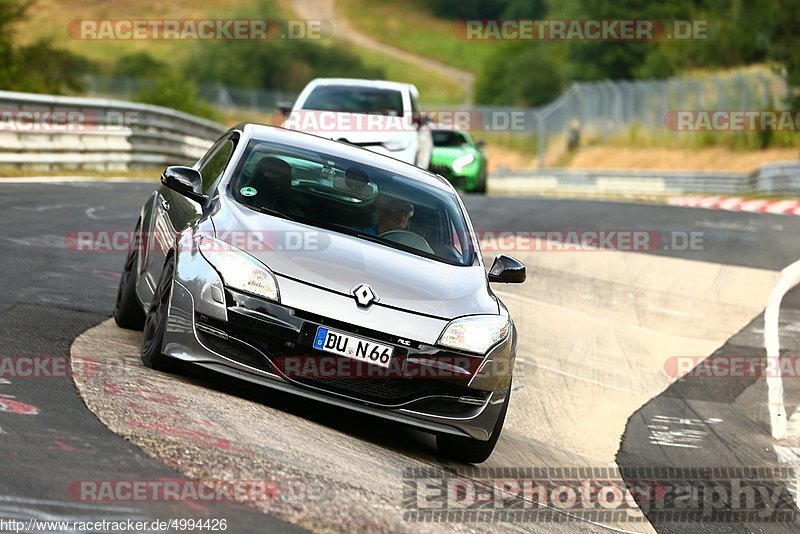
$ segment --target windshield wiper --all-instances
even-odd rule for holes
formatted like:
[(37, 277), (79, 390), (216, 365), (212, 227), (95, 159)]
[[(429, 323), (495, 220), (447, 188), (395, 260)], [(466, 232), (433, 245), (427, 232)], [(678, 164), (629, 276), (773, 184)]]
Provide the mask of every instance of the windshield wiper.
[(338, 230), (345, 234), (373, 242), (391, 246), (391, 242), (380, 238), (380, 237), (365, 233), (362, 231), (345, 225), (323, 221), (314, 221), (313, 224), (325, 228)]
[(259, 212), (262, 213), (286, 219), (292, 221), (297, 221), (297, 219), (285, 213), (269, 208), (261, 206), (251, 205), (246, 205), (246, 206)]
[(358, 232), (354, 234), (358, 238), (374, 242), (384, 244), (391, 243), (377, 236), (371, 234), (367, 234), (362, 232)]

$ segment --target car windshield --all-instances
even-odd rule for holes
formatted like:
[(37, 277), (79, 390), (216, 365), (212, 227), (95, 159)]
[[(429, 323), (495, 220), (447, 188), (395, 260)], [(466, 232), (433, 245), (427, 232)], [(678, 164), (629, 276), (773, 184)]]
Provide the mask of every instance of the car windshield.
[(434, 146), (441, 147), (457, 147), (468, 143), (463, 134), (459, 132), (449, 131), (432, 131), (432, 137)]
[(301, 107), (305, 110), (334, 111), (365, 114), (377, 114), (395, 116), (403, 116), (403, 105), (401, 92), (397, 90), (358, 86), (324, 85), (315, 88)]
[(353, 236), (412, 254), (456, 265), (473, 265), (475, 257), (465, 217), (455, 194), (414, 179), (371, 166), (330, 155), (260, 140), (252, 140), (234, 172), (228, 191), (236, 201), (256, 211)]

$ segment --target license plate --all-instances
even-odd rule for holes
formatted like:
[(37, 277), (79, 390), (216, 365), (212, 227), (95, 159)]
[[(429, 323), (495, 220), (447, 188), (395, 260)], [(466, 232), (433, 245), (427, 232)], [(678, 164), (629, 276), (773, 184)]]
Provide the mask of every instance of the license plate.
[(375, 365), (388, 368), (393, 354), (393, 347), (355, 336), (320, 326), (317, 330), (313, 344), (313, 348), (336, 354)]

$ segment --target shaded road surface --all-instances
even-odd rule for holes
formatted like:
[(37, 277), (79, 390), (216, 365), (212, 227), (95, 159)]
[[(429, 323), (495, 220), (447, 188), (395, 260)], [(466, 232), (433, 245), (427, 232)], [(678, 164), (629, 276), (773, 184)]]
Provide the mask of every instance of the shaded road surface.
[[(505, 251), (525, 259), (530, 271), (528, 284), (495, 288), (514, 315), (521, 333), (516, 383), (505, 431), (486, 467), (591, 467), (615, 470), (617, 454), (629, 417), (671, 385), (663, 364), (673, 355), (709, 355), (758, 316), (781, 268), (800, 255), (800, 222), (793, 218), (614, 203), (466, 197), (477, 229), (500, 230), (648, 229), (655, 232), (702, 231), (705, 238), (702, 250), (654, 250), (649, 252), (542, 252), (521, 248)], [(85, 408), (69, 379), (12, 379), (1, 387), (16, 400), (37, 407), (39, 415), (0, 413), (4, 454), (13, 459), (13, 476), (2, 477), (3, 492), (18, 515), (64, 515), (179, 516), (190, 505), (153, 503), (88, 504), (71, 500), (65, 488), (75, 479), (188, 477), (220, 479), (270, 479), (288, 484), (300, 480), (299, 499), (254, 502), (259, 509), (312, 529), (331, 522), (358, 528), (377, 527), (425, 531), (466, 530), (606, 531), (602, 524), (537, 522), (434, 524), (408, 524), (402, 517), (407, 467), (441, 467), (470, 477), (468, 469), (438, 456), (428, 435), (265, 390), (200, 374), (175, 376), (146, 370), (136, 361), (138, 334), (103, 325), (88, 332), (73, 345), (74, 355), (100, 359), (111, 374), (86, 373), (75, 377), (86, 402), (104, 423), (148, 454), (108, 430)], [(4, 252), (0, 266), (0, 355), (65, 355), (74, 336), (110, 316), (124, 253), (77, 253), (64, 246), (64, 233), (81, 230), (130, 230), (145, 197), (156, 184), (0, 184), (0, 202)], [(203, 503), (207, 515), (224, 514), (243, 523), (238, 532), (262, 531), (275, 520), (239, 508)], [(639, 518), (599, 521), (629, 531), (652, 532), (651, 525)]]
[[(232, 532), (285, 531), (295, 528), (237, 503), (211, 502), (159, 502), (136, 500), (125, 502), (96, 502), (90, 493), (81, 494), (75, 487), (83, 481), (120, 481), (187, 480), (182, 474), (145, 455), (141, 450), (108, 430), (83, 404), (70, 377), (61, 372), (69, 366), (52, 364), (53, 377), (17, 377), (4, 366), (4, 379), (0, 384), (0, 404), (7, 408), (0, 412), (0, 454), (3, 458), (0, 482), (0, 518), (86, 521), (131, 519), (145, 521), (185, 518), (226, 519)], [(123, 253), (88, 255), (66, 249), (64, 237), (68, 230), (127, 230), (138, 216), (138, 208), (154, 184), (3, 184), (0, 180), (0, 246), (0, 355), (7, 361), (29, 362), (25, 357), (64, 359), (76, 335), (110, 316)], [(23, 375), (30, 367), (15, 364)]]

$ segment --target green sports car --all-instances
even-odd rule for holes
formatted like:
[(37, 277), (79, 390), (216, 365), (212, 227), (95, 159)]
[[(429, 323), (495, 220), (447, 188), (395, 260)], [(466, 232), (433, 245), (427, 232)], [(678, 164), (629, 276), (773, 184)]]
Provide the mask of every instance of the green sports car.
[(482, 141), (474, 142), (468, 132), (443, 129), (432, 129), (433, 147), (429, 170), (446, 178), (458, 189), (464, 191), (485, 193), (487, 181), (487, 157), (481, 149), (483, 145)]

